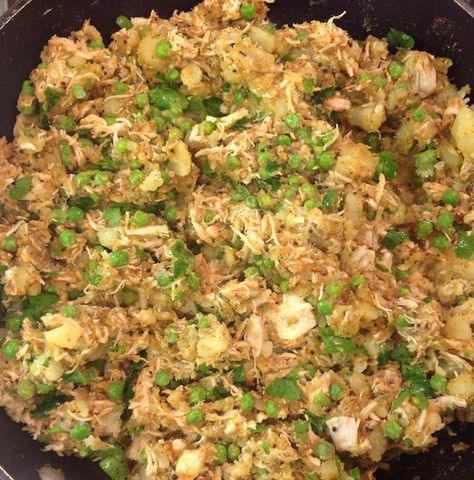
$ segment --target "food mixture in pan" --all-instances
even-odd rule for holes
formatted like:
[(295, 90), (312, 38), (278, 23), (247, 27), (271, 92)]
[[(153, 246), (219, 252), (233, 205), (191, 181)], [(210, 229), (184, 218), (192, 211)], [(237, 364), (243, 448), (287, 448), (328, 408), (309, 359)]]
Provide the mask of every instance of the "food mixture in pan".
[(0, 140), (0, 268), (2, 329), (0, 402), (47, 450), (93, 458), (113, 480), (273, 479), (324, 480), (372, 479), (377, 466), (403, 452), (420, 452), (436, 442), (434, 434), (455, 418), (473, 421), (474, 223), (474, 110), (468, 106), (469, 87), (458, 89), (447, 78), (451, 62), (414, 49), (414, 38), (392, 28), (384, 39), (352, 40), (333, 20), (278, 28), (269, 22), (264, 1), (206, 0), (192, 11), (163, 20), (154, 13), (148, 18), (117, 18), (119, 28), (108, 47), (90, 23), (67, 38), (53, 37), (43, 51), (40, 64), (22, 86), (13, 143)]

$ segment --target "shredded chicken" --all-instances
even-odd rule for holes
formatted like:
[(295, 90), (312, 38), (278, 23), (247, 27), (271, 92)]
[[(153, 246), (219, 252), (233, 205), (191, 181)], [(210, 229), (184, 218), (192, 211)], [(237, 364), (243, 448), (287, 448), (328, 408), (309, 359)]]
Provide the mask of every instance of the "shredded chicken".
[(12, 144), (0, 138), (0, 308), (5, 319), (0, 360), (0, 405), (50, 451), (92, 458), (114, 480), (236, 480), (269, 478), (275, 480), (372, 478), (375, 470), (401, 452), (418, 452), (437, 442), (433, 434), (455, 418), (473, 421), (474, 359), (474, 113), (464, 88), (459, 90), (448, 80), (449, 61), (409, 48), (388, 48), (394, 36), (410, 48), (411, 38), (393, 30), (387, 39), (354, 40), (332, 20), (276, 28), (267, 18), (269, 0), (205, 0), (193, 9), (162, 20), (154, 11), (146, 18), (121, 19), (109, 45), (89, 22), (66, 38), (52, 37), (41, 54), (41, 63), (22, 86)]

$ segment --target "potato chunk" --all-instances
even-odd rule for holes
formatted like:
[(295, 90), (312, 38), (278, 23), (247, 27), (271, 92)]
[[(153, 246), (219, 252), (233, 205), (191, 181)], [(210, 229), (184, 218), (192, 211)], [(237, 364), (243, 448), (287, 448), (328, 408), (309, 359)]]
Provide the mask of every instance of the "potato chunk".
[(461, 109), (458, 114), (451, 129), (451, 132), (456, 142), (458, 148), (466, 158), (474, 159), (474, 110), (466, 106)]
[(205, 455), (205, 451), (198, 449), (196, 450), (185, 450), (181, 455), (178, 460), (176, 464), (176, 474), (180, 480), (192, 480), (200, 475), (204, 467)]
[(378, 130), (386, 119), (386, 113), (384, 103), (373, 103), (368, 105), (352, 107), (348, 112), (348, 119), (351, 124), (359, 127), (368, 132), (372, 132)]
[(372, 179), (375, 173), (378, 162), (378, 157), (370, 151), (369, 147), (360, 143), (355, 143), (351, 141), (346, 141), (341, 147), (340, 154), (337, 160), (336, 171), (340, 174), (355, 180), (368, 180)]
[(71, 349), (75, 349), (79, 347), (80, 343), (79, 341), (82, 335), (82, 328), (74, 322), (71, 321), (52, 330), (45, 332), (45, 340), (48, 345), (62, 348)]
[(472, 341), (472, 331), (471, 324), (474, 323), (474, 299), (471, 299), (463, 304), (453, 309), (449, 315), (446, 325), (443, 330), (443, 334), (452, 339), (467, 341)]
[(474, 379), (472, 374), (467, 373), (463, 373), (456, 378), (452, 380), (448, 383), (447, 389), (450, 394), (468, 400), (472, 399), (474, 396)]

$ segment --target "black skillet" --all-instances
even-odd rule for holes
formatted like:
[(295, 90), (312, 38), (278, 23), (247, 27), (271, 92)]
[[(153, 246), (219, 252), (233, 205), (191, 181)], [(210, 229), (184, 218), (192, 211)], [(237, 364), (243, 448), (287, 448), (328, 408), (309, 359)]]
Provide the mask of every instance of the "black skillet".
[[(383, 37), (391, 25), (415, 36), (417, 48), (452, 58), (455, 66), (450, 73), (459, 86), (469, 83), (474, 84), (474, 0), (277, 0), (271, 8), (270, 18), (276, 23), (284, 24), (315, 19), (325, 20), (346, 10), (346, 15), (337, 21), (338, 25), (348, 30), (355, 38), (362, 39), (369, 33)], [(80, 28), (83, 21), (88, 18), (107, 37), (116, 29), (115, 20), (118, 15), (147, 16), (153, 8), (163, 17), (169, 16), (174, 9), (188, 9), (198, 2), (190, 0), (22, 0), (0, 20), (0, 136), (5, 135), (10, 138), (16, 114), (16, 101), (22, 82), (39, 62), (39, 52), (53, 34), (63, 35)], [(60, 458), (53, 454), (41, 452), (41, 445), (34, 441), (6, 416), (3, 410), (0, 414), (0, 478), (15, 480), (39, 480), (37, 470), (46, 464), (62, 469), (66, 480), (106, 480), (107, 478), (94, 463), (74, 458)], [(390, 472), (379, 471), (377, 480), (474, 480), (474, 459), (472, 445), (474, 441), (474, 425), (452, 426), (458, 435), (454, 437), (444, 433), (440, 435), (439, 445), (428, 453), (414, 456), (403, 456), (393, 463)], [(455, 454), (453, 445), (461, 441), (471, 444), (471, 448)]]

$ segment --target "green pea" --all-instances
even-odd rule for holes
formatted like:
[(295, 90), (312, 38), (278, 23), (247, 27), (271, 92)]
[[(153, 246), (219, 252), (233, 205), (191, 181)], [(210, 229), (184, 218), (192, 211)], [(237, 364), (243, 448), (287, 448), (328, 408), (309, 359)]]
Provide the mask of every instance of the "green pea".
[(237, 156), (234, 155), (230, 155), (227, 159), (226, 163), (228, 168), (231, 170), (235, 170), (241, 167), (241, 163)]
[(457, 242), (455, 248), (455, 253), (457, 258), (464, 259), (469, 259), (473, 256), (474, 252), (474, 236), (470, 235), (466, 232), (460, 231)]
[(440, 250), (447, 250), (450, 246), (450, 242), (448, 238), (443, 235), (437, 235), (433, 240), (432, 245), (436, 248)]
[(105, 46), (102, 40), (100, 39), (92, 39), (90, 43), (90, 47), (94, 49), (103, 49)]
[(213, 133), (216, 128), (216, 125), (212, 122), (208, 121), (204, 121), (201, 125), (202, 125), (203, 131), (205, 135), (209, 135)]
[(180, 71), (176, 68), (172, 68), (167, 74), (167, 80), (171, 82), (173, 82), (177, 81), (180, 77)]
[(12, 235), (5, 237), (3, 243), (3, 249), (11, 253), (17, 252), (16, 251), (18, 247), (18, 242), (16, 236)]
[(145, 176), (143, 172), (139, 170), (132, 170), (129, 176), (129, 183), (134, 186), (141, 184), (144, 179)]
[(256, 400), (254, 396), (250, 393), (246, 393), (241, 397), (240, 402), (240, 407), (242, 411), (247, 412), (248, 412), (252, 411), (255, 405)]
[(231, 443), (228, 447), (228, 457), (230, 461), (234, 461), (235, 460), (240, 456), (241, 450), (239, 446), (233, 443)]
[(314, 447), (314, 455), (318, 458), (323, 461), (328, 460), (334, 456), (335, 452), (333, 445), (325, 441), (319, 441)]
[(424, 220), (422, 220), (417, 224), (416, 229), (416, 234), (418, 238), (424, 238), (430, 236), (433, 231), (434, 231), (434, 227), (432, 222)]
[(193, 120), (189, 119), (186, 119), (181, 122), (180, 127), (183, 132), (187, 133), (193, 129), (194, 124)]
[(308, 141), (311, 137), (309, 130), (305, 128), (298, 128), (296, 131), (296, 135), (299, 140), (301, 140)]
[(208, 320), (206, 317), (202, 317), (201, 319), (200, 317), (197, 323), (197, 326), (199, 330), (202, 330), (208, 327)]
[(280, 282), (279, 286), (280, 292), (285, 293), (289, 291), (289, 282), (288, 280), (284, 280)]
[(180, 129), (176, 127), (172, 127), (169, 131), (168, 136), (169, 140), (172, 141), (182, 139), (184, 135), (181, 129)]
[(387, 81), (386, 77), (382, 76), (378, 76), (373, 79), (373, 84), (379, 89), (381, 89), (385, 87), (387, 83)]
[(85, 99), (87, 95), (86, 92), (82, 86), (82, 85), (77, 84), (79, 85), (74, 85), (72, 90), (73, 92), (74, 97), (79, 100), (84, 99)]
[(6, 320), (6, 325), (7, 329), (14, 333), (19, 333), (22, 327), (23, 322), (23, 318), (20, 315), (16, 314), (12, 314), (14, 315), (9, 315)]
[(70, 230), (65, 230), (59, 234), (59, 241), (62, 246), (67, 248), (73, 246), (76, 242), (76, 233)]
[(365, 136), (364, 140), (364, 144), (368, 145), (373, 152), (378, 152), (380, 149), (381, 143), (380, 138), (378, 133), (374, 132), (370, 132)]
[(309, 423), (308, 421), (300, 420), (296, 420), (293, 425), (294, 431), (298, 439), (305, 439), (306, 435), (309, 431)]
[(52, 212), (52, 219), (55, 223), (62, 224), (67, 221), (67, 213), (64, 211), (60, 209), (53, 209)]
[(19, 382), (17, 389), (17, 393), (20, 398), (24, 399), (28, 399), (36, 395), (36, 387), (34, 383), (30, 380), (28, 379), (24, 379)]
[(120, 153), (124, 153), (128, 151), (128, 140), (124, 138), (122, 138), (118, 140), (115, 146), (115, 150)]
[(265, 407), (264, 407), (266, 415), (270, 418), (277, 418), (279, 413), (278, 405), (274, 402), (275, 401), (269, 400), (265, 402)]
[(352, 289), (356, 289), (363, 285), (365, 281), (365, 280), (364, 276), (360, 275), (355, 275), (357, 276), (352, 277), (351, 282), (351, 287)]
[(111, 112), (104, 114), (104, 119), (105, 119), (108, 126), (110, 126), (114, 124), (117, 118), (117, 115)]
[(91, 435), (91, 430), (90, 426), (86, 423), (79, 423), (73, 427), (70, 431), (70, 437), (74, 440), (82, 440), (86, 438)]
[(187, 420), (192, 424), (197, 424), (201, 423), (204, 419), (204, 414), (202, 410), (200, 409), (191, 409), (187, 416)]
[(61, 314), (67, 317), (75, 317), (78, 313), (78, 308), (74, 305), (67, 305), (61, 309)]
[(333, 308), (330, 301), (326, 299), (322, 299), (317, 302), (316, 307), (318, 312), (323, 315), (328, 315), (332, 314)]
[(86, 172), (80, 172), (74, 176), (74, 179), (77, 184), (81, 186), (89, 185), (92, 181), (90, 173)]
[(56, 126), (60, 129), (65, 131), (68, 133), (72, 132), (76, 127), (76, 123), (72, 118), (65, 116), (58, 116), (56, 120)]
[(362, 83), (368, 81), (372, 79), (372, 75), (368, 72), (362, 72), (358, 77), (357, 79), (357, 83)]
[(128, 264), (129, 260), (129, 256), (127, 252), (123, 250), (116, 250), (118, 251), (111, 252), (109, 256), (109, 260), (111, 265), (115, 268), (119, 268), (124, 266)]
[(442, 196), (442, 200), (445, 204), (450, 205), (457, 205), (460, 201), (460, 194), (458, 191), (454, 190), (447, 190)]
[(164, 40), (159, 42), (156, 46), (156, 55), (160, 58), (165, 58), (169, 56), (172, 50), (172, 46), (170, 42), (166, 40)]
[(396, 441), (400, 439), (403, 433), (402, 428), (395, 420), (391, 419), (387, 423), (384, 429), (384, 433), (386, 437), (394, 441)]
[(125, 386), (124, 382), (118, 381), (113, 381), (115, 382), (110, 383), (107, 388), (107, 394), (109, 398), (115, 401), (118, 401), (122, 400), (123, 395)]
[(165, 209), (164, 214), (164, 218), (165, 218), (167, 222), (171, 222), (172, 223), (176, 221), (178, 212), (177, 207), (173, 205), (170, 205)]
[(343, 388), (338, 384), (332, 384), (330, 387), (330, 394), (333, 400), (339, 401), (343, 398), (344, 394)]
[(142, 28), (141, 28), (139, 33), (140, 37), (140, 38), (144, 38), (151, 30), (151, 27), (147, 26), (146, 26)]
[(21, 93), (27, 95), (33, 95), (35, 92), (35, 87), (31, 81), (25, 80), (22, 85)]
[(107, 184), (108, 182), (108, 174), (105, 172), (97, 172), (94, 176), (94, 184), (98, 186), (103, 186)]
[(441, 392), (445, 391), (448, 381), (445, 377), (439, 374), (436, 374), (431, 377), (430, 382), (431, 387), (436, 391)]
[(72, 223), (79, 223), (84, 217), (84, 212), (81, 208), (75, 207), (70, 207), (67, 212), (67, 220)]
[(116, 207), (106, 207), (104, 210), (102, 215), (108, 226), (114, 226), (119, 224), (121, 220), (121, 215), (120, 208)]
[(207, 210), (204, 215), (203, 219), (206, 224), (208, 224), (212, 222), (215, 216), (214, 212)]
[(330, 297), (337, 297), (341, 295), (343, 291), (343, 286), (341, 283), (337, 282), (329, 282), (331, 283), (327, 284), (325, 289), (327, 293)]
[(8, 340), (3, 344), (2, 349), (3, 356), (8, 360), (15, 360), (19, 349), (20, 347), (20, 342), (17, 340), (11, 339), (13, 340)]
[(246, 5), (242, 5), (240, 9), (240, 13), (243, 19), (249, 21), (253, 19), (256, 13), (256, 9), (254, 5), (252, 4), (244, 4)]
[(250, 195), (245, 198), (245, 205), (250, 208), (255, 209), (256, 209), (259, 207), (258, 200), (256, 197)]
[(233, 95), (233, 103), (239, 105), (243, 103), (245, 99), (245, 96), (243, 92), (239, 90), (240, 91), (236, 91)]
[(199, 386), (193, 388), (190, 393), (189, 399), (189, 403), (193, 405), (206, 401), (207, 391), (204, 387)]
[(168, 344), (172, 345), (177, 343), (179, 339), (179, 333), (170, 328), (167, 328), (165, 331), (165, 340)]
[(253, 266), (249, 266), (251, 267), (247, 267), (244, 271), (244, 274), (246, 278), (252, 278), (256, 276), (260, 273), (257, 267)]
[(215, 445), (216, 455), (216, 462), (220, 464), (226, 462), (228, 458), (228, 453), (227, 446), (223, 444), (217, 444)]
[(306, 94), (310, 95), (313, 93), (314, 89), (314, 80), (311, 78), (305, 78), (303, 81), (303, 88)]
[(413, 326), (413, 323), (409, 321), (409, 320), (406, 315), (398, 315), (394, 320), (396, 326), (400, 329), (409, 328)]
[(300, 185), (301, 181), (300, 177), (297, 175), (292, 175), (288, 177), (288, 184), (292, 186)]
[(335, 160), (335, 156), (333, 152), (327, 151), (320, 153), (319, 159), (319, 163), (322, 171), (329, 171), (333, 165)]
[(140, 210), (137, 210), (132, 216), (130, 221), (131, 225), (139, 227), (142, 227), (148, 224), (150, 216), (148, 213)]
[(284, 118), (284, 122), (287, 127), (292, 130), (294, 130), (298, 128), (301, 124), (301, 118), (298, 114), (294, 113), (290, 113)]
[(288, 161), (289, 165), (292, 169), (298, 169), (301, 167), (302, 163), (301, 157), (298, 154), (294, 153), (296, 154), (291, 154)]
[(122, 304), (126, 306), (130, 306), (134, 304), (135, 304), (138, 299), (139, 295), (137, 291), (132, 289), (123, 289), (122, 296)]
[(321, 392), (315, 394), (312, 401), (314, 406), (325, 407), (331, 405), (331, 400), (329, 396)]
[(128, 93), (129, 87), (125, 82), (117, 81), (119, 82), (114, 83), (112, 88), (115, 95), (124, 95)]
[(164, 275), (160, 274), (157, 278), (158, 284), (160, 287), (165, 288), (170, 286), (173, 282), (173, 277), (170, 275)]
[(287, 188), (284, 193), (284, 197), (287, 199), (290, 199), (296, 196), (298, 192), (298, 188), (295, 186), (291, 186)]
[(419, 108), (417, 108), (413, 113), (413, 119), (417, 122), (423, 122), (425, 119), (425, 113), (423, 109)]
[(159, 369), (155, 374), (155, 384), (158, 386), (163, 388), (169, 385), (171, 381), (172, 377), (172, 375), (170, 371), (162, 369)]
[(404, 69), (403, 65), (400, 62), (394, 61), (388, 65), (388, 71), (391, 77), (395, 80), (399, 78), (403, 75)]
[(142, 92), (135, 95), (135, 104), (136, 104), (138, 108), (143, 109), (149, 104), (149, 98), (147, 93)]
[(268, 151), (263, 151), (265, 152), (260, 153), (257, 159), (258, 163), (262, 166), (266, 166), (268, 162), (272, 160), (274, 158), (272, 153)]
[(454, 218), (449, 212), (443, 211), (441, 212), (440, 212), (437, 219), (437, 223), (439, 227), (446, 230), (451, 228), (454, 222)]
[(306, 198), (313, 198), (316, 193), (316, 188), (314, 185), (307, 183), (306, 183), (301, 186), (301, 190), (305, 197)]
[(288, 146), (292, 144), (292, 140), (290, 136), (285, 134), (284, 134), (277, 136), (277, 145), (282, 146)]

